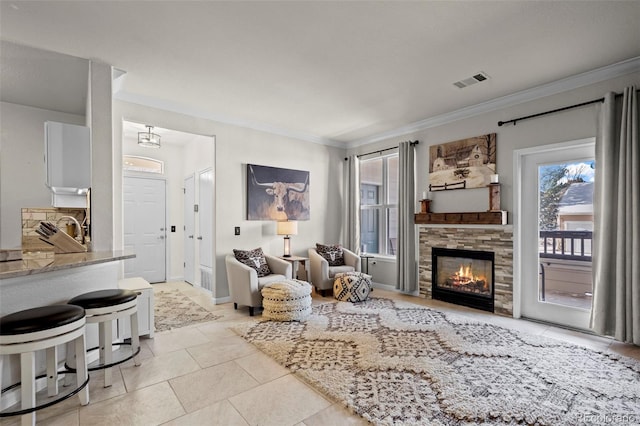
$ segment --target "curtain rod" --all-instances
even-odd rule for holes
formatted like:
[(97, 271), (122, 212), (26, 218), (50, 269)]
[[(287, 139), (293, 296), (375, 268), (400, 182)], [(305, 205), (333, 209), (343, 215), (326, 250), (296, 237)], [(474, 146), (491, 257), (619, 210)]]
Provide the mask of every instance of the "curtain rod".
[[(505, 124), (513, 123), (515, 126), (518, 121), (534, 118), (545, 115), (563, 111), (580, 107), (596, 103), (600, 103), (604, 102), (605, 98), (603, 96), (602, 98), (596, 99), (578, 104), (573, 105), (552, 110), (544, 112), (526, 116), (513, 119), (506, 121), (500, 121), (497, 123), (499, 127), (503, 126)], [(616, 93), (615, 96), (618, 97), (622, 96), (622, 94)], [(638, 92), (639, 90), (635, 90)]]
[[(366, 153), (357, 155), (357, 157), (360, 157), (368, 155), (377, 153), (380, 154), (387, 151), (396, 149), (399, 147), (389, 147), (391, 148), (387, 148)], [(411, 141), (409, 142), (411, 146), (414, 146), (420, 143), (417, 139), (416, 141)], [(348, 160), (348, 157), (345, 157), (345, 161)]]

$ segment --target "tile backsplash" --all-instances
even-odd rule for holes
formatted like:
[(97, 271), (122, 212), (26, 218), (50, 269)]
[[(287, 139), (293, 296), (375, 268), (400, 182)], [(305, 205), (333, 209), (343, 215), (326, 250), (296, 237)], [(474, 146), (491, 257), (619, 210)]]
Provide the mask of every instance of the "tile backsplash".
[(35, 231), (39, 226), (41, 221), (48, 221), (58, 226), (61, 230), (66, 231), (66, 225), (71, 222), (68, 220), (63, 220), (58, 223), (59, 219), (64, 216), (71, 216), (77, 219), (81, 225), (85, 219), (86, 213), (85, 209), (63, 208), (44, 207), (44, 208), (21, 208), (22, 226), (22, 249), (25, 251), (53, 251), (53, 246), (43, 242), (39, 239), (39, 235)]

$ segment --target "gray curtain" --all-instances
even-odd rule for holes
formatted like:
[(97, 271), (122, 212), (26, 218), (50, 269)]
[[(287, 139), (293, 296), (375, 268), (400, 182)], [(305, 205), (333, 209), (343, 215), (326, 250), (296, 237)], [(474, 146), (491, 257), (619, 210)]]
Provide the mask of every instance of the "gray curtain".
[(617, 340), (640, 345), (640, 148), (638, 136), (638, 117), (637, 94), (635, 87), (627, 87), (622, 96), (617, 99), (614, 93), (607, 93), (602, 110), (601, 126), (596, 142), (596, 162), (594, 200), (593, 271), (594, 287), (591, 320), (591, 326), (597, 334), (612, 336)]
[(397, 250), (396, 255), (397, 259), (397, 280), (396, 289), (409, 293), (416, 290), (415, 234), (414, 216), (415, 210), (415, 173), (414, 146), (409, 142), (403, 142), (399, 144), (398, 199), (398, 209)]
[(345, 192), (345, 247), (350, 250), (358, 254), (360, 253), (360, 193), (359, 170), (359, 158), (355, 155), (351, 155), (347, 161), (347, 178)]

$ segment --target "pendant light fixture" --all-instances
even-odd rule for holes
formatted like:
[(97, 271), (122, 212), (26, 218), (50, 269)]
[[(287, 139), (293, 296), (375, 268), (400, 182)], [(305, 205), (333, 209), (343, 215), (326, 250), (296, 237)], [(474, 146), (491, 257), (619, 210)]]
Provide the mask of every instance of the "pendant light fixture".
[(138, 132), (138, 145), (145, 147), (156, 148), (160, 148), (160, 135), (153, 133), (152, 134), (153, 126), (147, 125), (146, 126), (148, 130), (147, 132)]

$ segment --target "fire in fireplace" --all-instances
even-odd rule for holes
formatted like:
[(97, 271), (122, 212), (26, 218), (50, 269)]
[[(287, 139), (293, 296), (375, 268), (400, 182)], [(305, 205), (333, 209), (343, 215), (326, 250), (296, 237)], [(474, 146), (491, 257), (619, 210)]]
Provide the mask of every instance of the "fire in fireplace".
[(432, 298), (492, 312), (494, 312), (494, 252), (439, 248), (435, 247), (432, 250)]

